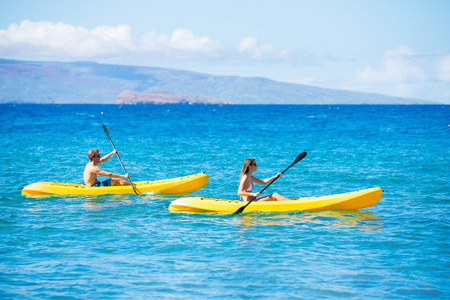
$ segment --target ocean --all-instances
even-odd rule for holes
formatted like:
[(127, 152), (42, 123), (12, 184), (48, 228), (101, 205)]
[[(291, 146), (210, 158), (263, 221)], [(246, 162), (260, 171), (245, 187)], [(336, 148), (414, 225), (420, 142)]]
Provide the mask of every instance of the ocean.
[[(450, 154), (450, 105), (374, 105), (129, 105), (58, 105), (2, 104), (0, 108), (1, 174), (0, 191), (0, 299), (180, 299), (387, 299), (450, 299)], [(245, 158), (254, 157), (259, 167), (254, 177), (268, 178), (285, 169), (304, 150), (308, 156), (290, 169), (262, 194), (276, 193), (293, 198), (336, 194), (380, 186), (384, 192), (379, 204), (362, 210), (276, 213), (249, 213), (238, 216), (222, 214), (175, 213), (168, 210), (171, 201), (186, 195), (236, 199), (240, 169)], [(111, 137), (132, 180), (158, 180), (205, 172), (211, 177), (204, 189), (181, 195), (164, 194), (42, 197), (21, 197), (21, 188), (33, 182), (66, 182), (81, 183), (88, 150), (98, 148), (103, 155), (113, 150), (102, 128), (103, 123), (108, 126)], [(115, 155), (102, 165), (103, 170), (124, 174), (119, 162)]]

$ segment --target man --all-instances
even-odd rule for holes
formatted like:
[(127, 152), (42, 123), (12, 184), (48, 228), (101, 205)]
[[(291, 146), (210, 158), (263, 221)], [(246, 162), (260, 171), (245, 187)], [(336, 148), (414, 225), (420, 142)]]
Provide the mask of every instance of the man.
[[(121, 178), (129, 178), (129, 174), (121, 175), (110, 172), (106, 172), (97, 166), (105, 162), (113, 155), (117, 155), (117, 149), (108, 154), (103, 157), (100, 156), (98, 149), (93, 149), (88, 152), (89, 164), (88, 162), (84, 170), (84, 180), (87, 187), (113, 186), (118, 185), (130, 185), (130, 182)], [(100, 183), (97, 179), (97, 175), (111, 178)]]

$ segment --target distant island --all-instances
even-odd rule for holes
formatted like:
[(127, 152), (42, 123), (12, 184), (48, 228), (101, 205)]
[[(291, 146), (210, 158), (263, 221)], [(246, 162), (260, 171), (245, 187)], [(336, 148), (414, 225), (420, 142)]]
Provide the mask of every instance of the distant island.
[(227, 101), (218, 99), (211, 97), (206, 96), (188, 95), (182, 95), (173, 93), (163, 92), (144, 92), (142, 93), (130, 91), (123, 91), (115, 101), (116, 104), (225, 104), (229, 105), (234, 103)]
[(235, 76), (220, 76), (177, 70), (160, 68), (102, 64), (91, 62), (37, 62), (0, 59), (0, 103), (56, 103), (60, 104), (71, 103), (96, 104), (181, 103), (228, 104), (436, 104), (430, 101), (393, 97), (384, 95), (338, 90), (321, 88), (305, 85), (286, 83), (263, 78), (247, 78)]

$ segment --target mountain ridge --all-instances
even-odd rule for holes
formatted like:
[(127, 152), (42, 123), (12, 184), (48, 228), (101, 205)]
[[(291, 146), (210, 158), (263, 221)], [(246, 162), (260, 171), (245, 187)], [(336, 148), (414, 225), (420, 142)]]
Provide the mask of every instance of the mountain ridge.
[(222, 76), (180, 70), (152, 67), (101, 64), (94, 62), (40, 62), (0, 59), (0, 103), (57, 103), (114, 104), (124, 91), (128, 91), (136, 93), (166, 93), (199, 97), (208, 97), (220, 102), (236, 104), (440, 104), (432, 101), (395, 97), (377, 94), (329, 89), (299, 84), (280, 82), (265, 78), (257, 77)]
[(173, 93), (165, 92), (135, 92), (127, 90), (121, 93), (115, 100), (115, 104), (212, 104), (229, 105), (233, 105), (234, 103), (211, 97), (206, 96), (190, 95), (182, 95)]

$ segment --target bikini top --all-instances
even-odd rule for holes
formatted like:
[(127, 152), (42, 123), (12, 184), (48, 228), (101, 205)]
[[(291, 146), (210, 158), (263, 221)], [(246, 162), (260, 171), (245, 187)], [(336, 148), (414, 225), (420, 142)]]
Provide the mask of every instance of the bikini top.
[(250, 177), (249, 179), (250, 183), (248, 189), (247, 187), (247, 192), (252, 192), (253, 187), (253, 183)]
[[(253, 183), (251, 179), (252, 178), (249, 178), (250, 182), (250, 183), (246, 191), (248, 192), (252, 192), (253, 187)], [(241, 200), (243, 200), (243, 198), (244, 197), (240, 196)]]

